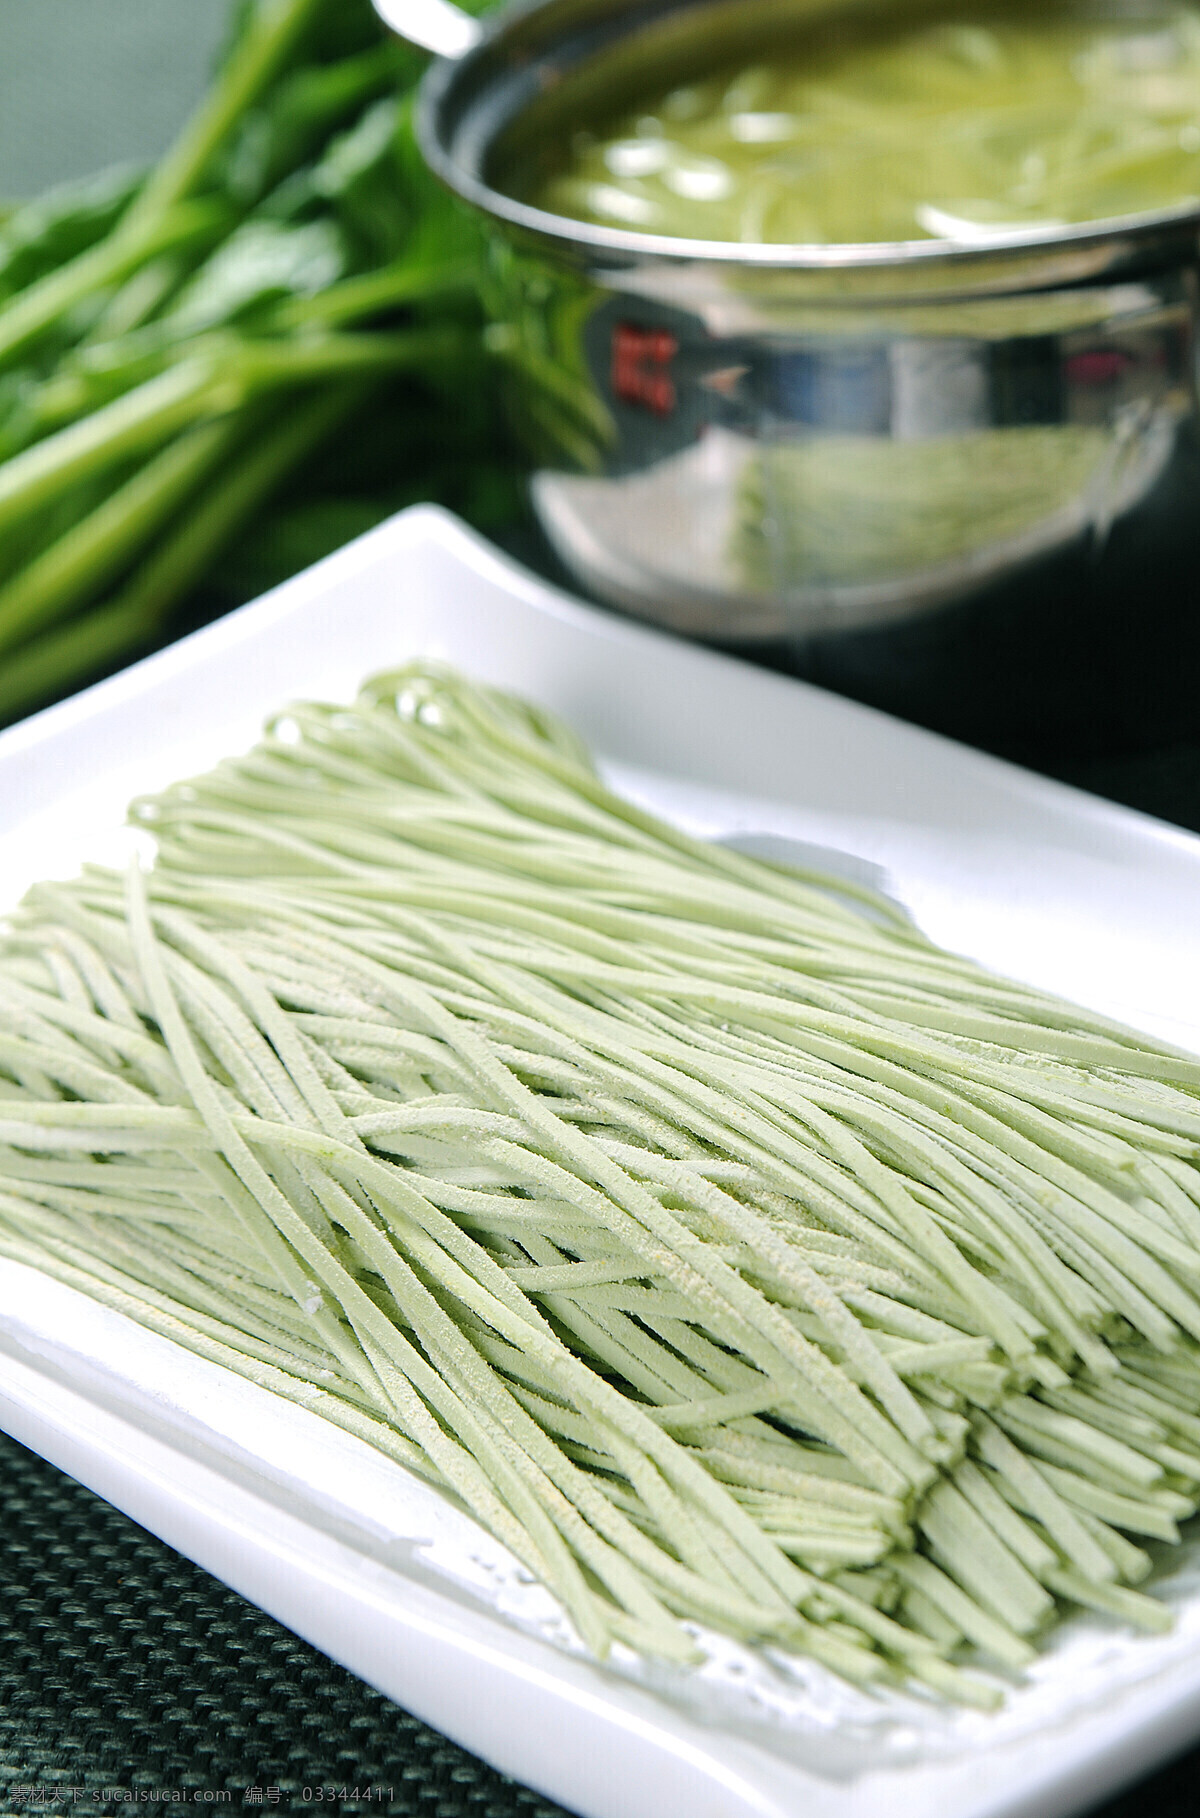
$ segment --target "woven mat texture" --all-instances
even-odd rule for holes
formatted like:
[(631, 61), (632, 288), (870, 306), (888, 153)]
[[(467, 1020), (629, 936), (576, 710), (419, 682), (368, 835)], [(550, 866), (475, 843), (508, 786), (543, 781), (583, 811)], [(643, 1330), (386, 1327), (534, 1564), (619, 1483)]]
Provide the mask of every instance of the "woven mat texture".
[[(420, 1818), (560, 1818), (559, 1808), (511, 1782), (393, 1705), (79, 1485), (0, 1434), (0, 1812), (120, 1813), (133, 1809), (130, 1793), (231, 1793), (217, 1810), (391, 1813)], [(372, 1792), (370, 1798), (341, 1797), (340, 1788)]]

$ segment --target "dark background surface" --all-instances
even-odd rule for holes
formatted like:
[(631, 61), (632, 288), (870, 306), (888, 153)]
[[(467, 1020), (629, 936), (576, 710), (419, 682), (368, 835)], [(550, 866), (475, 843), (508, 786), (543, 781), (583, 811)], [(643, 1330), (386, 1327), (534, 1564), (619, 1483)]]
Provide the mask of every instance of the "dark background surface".
[[(439, 1818), (555, 1818), (556, 1809), (447, 1742), (15, 1442), (0, 1435), (0, 1814), (28, 1810), (120, 1813), (134, 1790), (230, 1791), (233, 1809), (381, 1812)], [(901, 705), (909, 716), (1182, 826), (1200, 830), (1200, 608), (1184, 575), (1169, 609), (1135, 585), (1100, 624), (1060, 601), (1052, 637), (1016, 624), (981, 664), (978, 647), (923, 631), (907, 653), (916, 681)], [(153, 157), (198, 94), (222, 30), (229, 0), (0, 0), (0, 199), (119, 160)], [(1196, 1818), (1200, 1805), (1200, 1749), (1095, 1811), (1090, 1818)], [(878, 651), (807, 651), (797, 665), (814, 679), (871, 699)], [(71, 1805), (71, 1788), (116, 1789), (126, 1796)], [(369, 1799), (328, 1795), (338, 1787), (382, 1789)], [(763, 652), (777, 667), (797, 666), (796, 652)], [(518, 552), (542, 565), (537, 543), (525, 541)], [(40, 1804), (20, 1789), (40, 1788)]]

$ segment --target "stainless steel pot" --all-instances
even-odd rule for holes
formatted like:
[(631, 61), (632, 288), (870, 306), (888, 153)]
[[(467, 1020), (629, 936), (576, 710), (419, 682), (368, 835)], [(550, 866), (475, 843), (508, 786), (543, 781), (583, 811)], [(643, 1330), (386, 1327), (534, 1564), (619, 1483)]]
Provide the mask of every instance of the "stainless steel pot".
[(726, 641), (799, 640), (893, 626), (1048, 575), (1059, 588), (1132, 560), (1132, 581), (1195, 574), (1200, 553), (1200, 454), (1194, 345), (1200, 212), (1190, 208), (967, 244), (927, 240), (897, 244), (789, 246), (694, 242), (599, 227), (552, 216), (506, 193), (504, 171), (607, 94), (618, 94), (655, 66), (686, 76), (723, 44), (735, 58), (798, 22), (865, 0), (534, 0), (480, 25), (443, 0), (375, 0), (389, 25), (440, 53), (422, 88), (418, 132), (431, 167), (491, 224), (492, 344), (510, 366), (514, 412), (538, 459), (532, 497), (547, 535), (569, 570), (600, 597), (681, 631)]

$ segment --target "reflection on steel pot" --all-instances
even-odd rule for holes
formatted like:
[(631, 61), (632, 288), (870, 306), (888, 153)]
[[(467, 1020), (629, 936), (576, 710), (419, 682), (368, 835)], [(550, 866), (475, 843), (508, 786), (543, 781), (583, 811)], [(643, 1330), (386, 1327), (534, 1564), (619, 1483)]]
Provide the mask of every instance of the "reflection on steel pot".
[[(679, 240), (565, 219), (518, 200), (507, 174), (669, 69), (679, 78), (750, 57), (804, 24), (848, 10), (852, 0), (537, 0), (462, 35), (466, 54), (434, 64), (423, 89), (420, 133), (430, 164), (491, 222), (492, 342), (511, 370), (513, 410), (539, 464), (532, 490), (542, 525), (567, 567), (599, 596), (682, 631), (727, 641), (791, 639), (898, 624), (1067, 558), (1090, 577), (1107, 562), (1117, 528), (1136, 519), (1173, 573), (1200, 559), (1200, 508), (1180, 515), (1179, 469), (1194, 465), (1198, 443), (1193, 343), (1199, 210), (1191, 205), (1111, 221), (890, 244), (792, 246)], [(381, 0), (391, 23), (420, 37), (405, 0)], [(921, 18), (945, 16), (937, 0), (921, 0)]]

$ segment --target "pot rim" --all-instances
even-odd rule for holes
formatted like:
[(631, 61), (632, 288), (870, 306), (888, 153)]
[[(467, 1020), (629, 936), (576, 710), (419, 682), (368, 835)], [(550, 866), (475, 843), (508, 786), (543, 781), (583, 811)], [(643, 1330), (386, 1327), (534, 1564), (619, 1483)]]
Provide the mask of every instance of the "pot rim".
[[(1119, 262), (1158, 239), (1176, 241), (1193, 230), (1193, 253), (1200, 256), (1200, 199), (1168, 208), (1061, 226), (1032, 227), (970, 241), (931, 239), (879, 242), (782, 243), (691, 239), (602, 226), (545, 211), (492, 188), (456, 157), (442, 129), (445, 110), (459, 84), (501, 46), (514, 28), (551, 4), (553, 0), (519, 0), (486, 21), (478, 42), (463, 58), (436, 58), (420, 84), (415, 123), (419, 146), (430, 167), (451, 190), (483, 212), (509, 226), (576, 251), (615, 255), (619, 263), (665, 261), (751, 269), (827, 273), (933, 270), (950, 272), (957, 266), (986, 262), (1001, 271), (1010, 262), (1039, 255), (1098, 255), (1108, 242)], [(514, 116), (496, 120), (496, 131)]]

